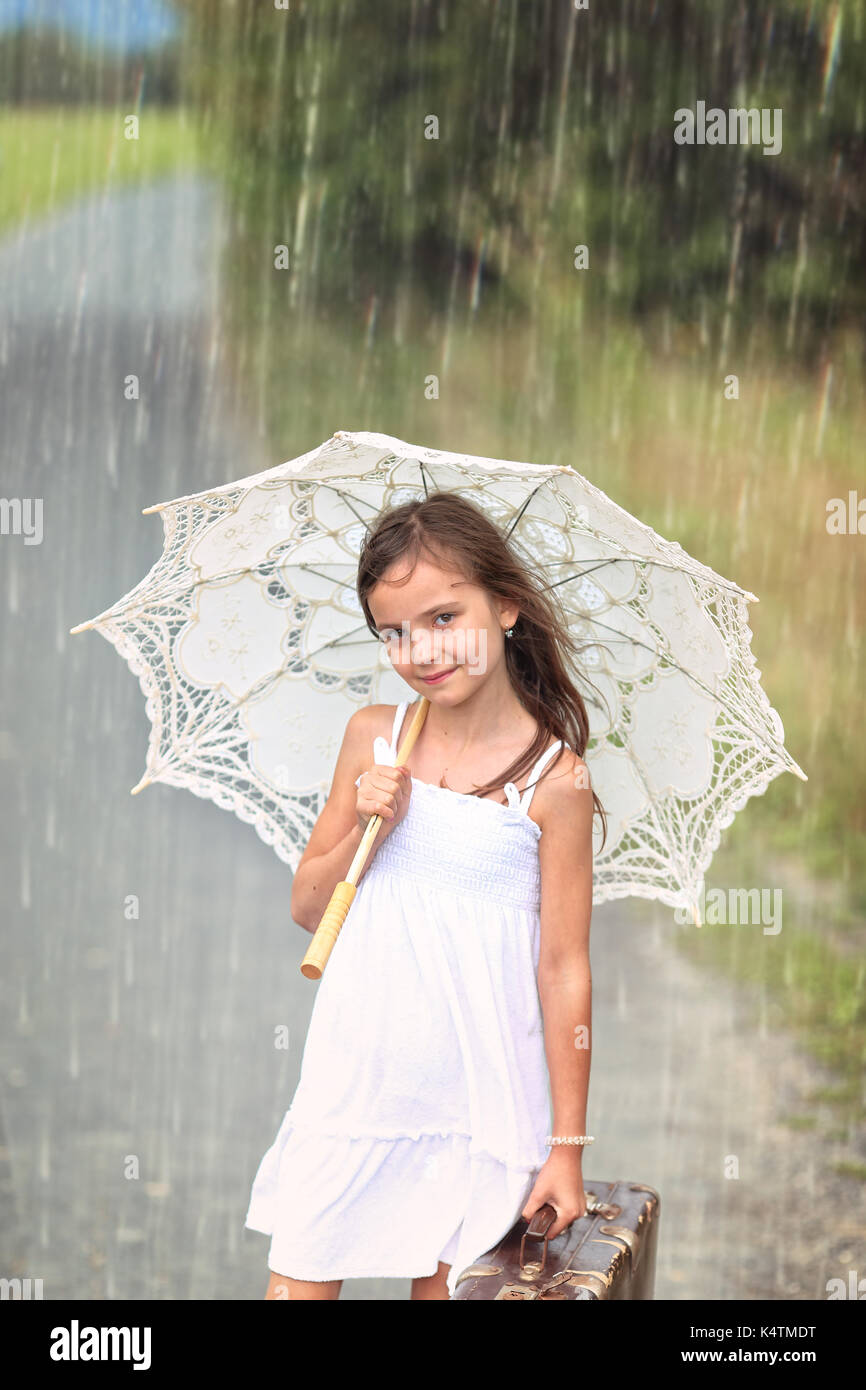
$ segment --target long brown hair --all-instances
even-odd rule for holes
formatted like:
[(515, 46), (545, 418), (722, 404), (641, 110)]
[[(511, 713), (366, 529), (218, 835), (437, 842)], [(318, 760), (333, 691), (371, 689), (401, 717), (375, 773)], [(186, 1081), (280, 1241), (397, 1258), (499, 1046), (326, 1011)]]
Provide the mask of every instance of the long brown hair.
[[(506, 672), (519, 699), (538, 724), (536, 736), (528, 747), (497, 777), (471, 794), (482, 797), (525, 774), (553, 739), (560, 739), (583, 759), (589, 736), (589, 721), (584, 701), (567, 669), (569, 660), (577, 674), (581, 649), (571, 635), (553, 590), (546, 591), (520, 558), (497, 527), (481, 510), (460, 494), (442, 490), (382, 511), (368, 530), (360, 551), (357, 581), (358, 595), (370, 632), (379, 637), (368, 603), (370, 592), (395, 562), (408, 556), (413, 571), (422, 553), (440, 565), (451, 565), (490, 596), (517, 604), (519, 611), (512, 638), (505, 641)], [(605, 812), (594, 789), (592, 801), (602, 821), (604, 845), (607, 829)], [(565, 750), (563, 745), (547, 766), (553, 768)]]

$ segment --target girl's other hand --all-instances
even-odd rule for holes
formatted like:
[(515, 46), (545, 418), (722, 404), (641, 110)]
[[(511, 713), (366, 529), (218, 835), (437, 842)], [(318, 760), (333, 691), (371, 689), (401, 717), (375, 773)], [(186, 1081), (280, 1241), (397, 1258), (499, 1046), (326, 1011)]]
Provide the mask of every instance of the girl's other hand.
[(361, 775), (357, 791), (356, 812), (358, 824), (363, 835), (371, 818), (377, 814), (383, 817), (373, 843), (373, 852), (403, 818), (408, 808), (411, 792), (411, 778), (408, 768), (377, 764)]
[(568, 1227), (572, 1221), (586, 1215), (587, 1205), (582, 1176), (582, 1151), (562, 1146), (555, 1146), (538, 1173), (535, 1183), (521, 1213), (522, 1217), (528, 1221), (547, 1201), (557, 1210), (557, 1218), (547, 1231), (548, 1238), (553, 1239)]

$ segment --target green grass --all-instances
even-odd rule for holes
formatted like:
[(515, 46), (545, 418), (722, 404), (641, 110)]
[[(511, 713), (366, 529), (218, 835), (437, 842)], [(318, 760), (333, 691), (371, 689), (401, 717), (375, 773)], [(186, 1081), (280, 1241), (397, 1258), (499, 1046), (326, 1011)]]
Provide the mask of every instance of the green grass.
[(130, 184), (143, 183), (178, 171), (198, 167), (203, 163), (203, 151), (193, 123), (183, 109), (144, 108), (140, 114), (138, 140), (124, 138), (124, 119), (129, 113), (118, 109), (73, 107), (10, 108), (0, 113), (0, 230), (47, 215), (80, 196)]
[[(857, 943), (862, 941), (862, 927), (852, 937), (847, 914), (819, 901), (812, 911), (799, 897), (799, 880), (785, 878), (784, 860), (765, 861), (760, 839), (747, 844), (743, 839), (716, 854), (706, 888), (763, 885), (782, 889), (782, 930), (775, 936), (764, 936), (760, 924), (707, 924), (678, 932), (674, 939), (679, 949), (694, 964), (757, 988), (757, 1007), (767, 1028), (783, 1027), (792, 1031), (801, 1047), (836, 1076), (837, 1083), (816, 1088), (804, 1100), (806, 1106), (832, 1106), (843, 1125), (861, 1125), (866, 1118), (862, 1082), (866, 1053), (866, 964)], [(809, 1129), (816, 1123), (811, 1113), (782, 1117), (791, 1128)]]
[(866, 1183), (866, 1164), (849, 1161), (841, 1161), (831, 1165), (834, 1172), (842, 1176), (854, 1177)]

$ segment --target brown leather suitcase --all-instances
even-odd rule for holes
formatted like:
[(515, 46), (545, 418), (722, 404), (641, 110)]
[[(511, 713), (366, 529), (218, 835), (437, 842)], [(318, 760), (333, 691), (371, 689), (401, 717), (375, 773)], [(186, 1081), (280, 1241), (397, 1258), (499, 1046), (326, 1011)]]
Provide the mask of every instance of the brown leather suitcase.
[(453, 1298), (493, 1301), (509, 1299), (580, 1300), (652, 1300), (660, 1210), (660, 1196), (651, 1186), (623, 1181), (603, 1182), (586, 1180), (584, 1184), (588, 1211), (551, 1241), (545, 1234), (556, 1218), (553, 1207), (545, 1203), (528, 1222), (521, 1217), (499, 1244), (459, 1274)]

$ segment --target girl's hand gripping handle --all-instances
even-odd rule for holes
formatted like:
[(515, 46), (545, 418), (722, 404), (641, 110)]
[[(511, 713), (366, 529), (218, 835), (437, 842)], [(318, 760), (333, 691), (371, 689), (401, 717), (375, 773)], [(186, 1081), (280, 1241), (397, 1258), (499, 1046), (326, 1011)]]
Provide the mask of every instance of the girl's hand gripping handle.
[[(345, 879), (338, 883), (300, 966), (301, 972), (307, 978), (316, 979), (320, 978), (355, 895), (358, 876), (372, 850), (379, 830), (383, 823), (382, 813), (369, 814), (362, 839)], [(420, 732), (429, 707), (429, 700), (420, 696), (412, 721), (397, 755), (397, 765), (405, 763)], [(361, 777), (361, 783), (370, 782), (371, 791), (364, 789), (364, 807), (369, 809), (374, 800), (390, 810), (393, 799), (396, 820), (396, 791), (404, 774), (396, 769), (377, 766), (373, 771), (377, 773), (390, 773), (396, 786), (388, 794), (390, 800), (372, 788), (372, 778)], [(368, 813), (361, 808), (361, 787), (359, 793), (357, 811), (360, 819)], [(404, 797), (408, 804), (408, 791)]]

